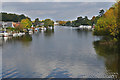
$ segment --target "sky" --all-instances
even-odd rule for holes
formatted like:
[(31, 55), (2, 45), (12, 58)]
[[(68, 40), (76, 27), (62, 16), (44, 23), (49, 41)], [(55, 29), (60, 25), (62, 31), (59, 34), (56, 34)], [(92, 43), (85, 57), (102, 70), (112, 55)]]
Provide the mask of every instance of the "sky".
[(3, 2), (115, 2), (115, 0), (0, 0)]
[[(52, 19), (53, 20), (75, 20), (77, 17), (82, 16), (88, 16), (88, 18), (92, 18), (92, 16), (95, 16), (99, 14), (99, 10), (102, 9), (106, 10), (110, 8), (114, 3), (115, 2), (63, 2), (61, 1), (63, 0), (59, 0), (62, 2), (16, 2), (12, 2), (14, 0), (11, 0), (11, 2), (7, 2), (9, 0), (4, 0), (6, 1), (2, 2), (2, 12), (14, 13), (19, 14), (24, 14), (29, 17), (33, 20), (36, 18), (39, 18), (41, 20), (48, 18)], [(23, 1), (28, 1), (26, 0), (25, 0)]]

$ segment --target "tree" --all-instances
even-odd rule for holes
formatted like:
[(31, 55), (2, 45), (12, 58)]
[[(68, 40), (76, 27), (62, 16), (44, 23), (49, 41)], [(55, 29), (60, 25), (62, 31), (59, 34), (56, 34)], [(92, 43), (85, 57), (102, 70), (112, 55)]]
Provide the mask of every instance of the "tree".
[(65, 26), (66, 22), (67, 21), (59, 21), (59, 25), (64, 26)]
[(0, 15), (2, 15), (2, 21), (8, 22), (7, 21), (19, 22), (23, 19), (29, 18), (27, 19), (31, 20), (31, 19), (23, 14), (20, 15), (16, 14), (9, 13), (1, 12)]
[(120, 32), (119, 27), (120, 26), (116, 25), (120, 23), (118, 20), (117, 22), (118, 10), (118, 4), (115, 4), (114, 7), (109, 8), (109, 10), (108, 10), (102, 15), (105, 15), (99, 18), (95, 27), (94, 34), (97, 35), (108, 36), (113, 37), (111, 38), (115, 41), (117, 41), (120, 37), (118, 37), (118, 36)]
[(65, 25), (67, 26), (71, 26), (71, 22), (69, 21), (67, 21)]
[(93, 16), (91, 20), (92, 25), (92, 27), (95, 22), (95, 18), (97, 17)]
[(105, 11), (102, 9), (99, 11), (99, 16), (102, 17), (103, 16)]
[(87, 16), (85, 16), (82, 20), (81, 25), (88, 25), (88, 22), (89, 20)]
[(46, 28), (50, 27), (54, 27), (54, 21), (53, 21), (50, 19), (46, 19), (45, 18), (44, 25)]
[(39, 18), (36, 18), (33, 24), (34, 26), (38, 26), (40, 23)]
[[(117, 3), (118, 7), (117, 11), (118, 9), (117, 13), (118, 11), (117, 16), (117, 24), (118, 30), (120, 31), (120, 0), (118, 0), (118, 5)], [(118, 37), (120, 41), (120, 32), (118, 33)]]
[(16, 27), (15, 28), (16, 31), (23, 31), (24, 28), (22, 24), (21, 24)]
[(32, 26), (32, 22), (30, 20), (26, 18), (27, 19), (22, 19), (21, 22), (21, 26), (23, 26), (25, 28), (30, 28)]

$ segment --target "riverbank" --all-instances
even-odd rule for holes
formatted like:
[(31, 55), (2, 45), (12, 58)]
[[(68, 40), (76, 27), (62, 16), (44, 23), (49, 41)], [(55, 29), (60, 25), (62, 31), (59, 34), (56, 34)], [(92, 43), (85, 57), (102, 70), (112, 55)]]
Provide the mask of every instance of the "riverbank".
[(0, 37), (7, 37), (11, 36), (16, 37), (24, 35), (27, 33), (29, 34), (33, 34), (35, 32), (44, 31), (48, 29), (55, 29), (52, 27), (47, 27), (49, 28), (41, 27), (36, 28), (32, 27), (33, 28), (23, 29), (23, 31), (14, 31), (8, 30), (4, 29), (6, 30), (0, 32)]

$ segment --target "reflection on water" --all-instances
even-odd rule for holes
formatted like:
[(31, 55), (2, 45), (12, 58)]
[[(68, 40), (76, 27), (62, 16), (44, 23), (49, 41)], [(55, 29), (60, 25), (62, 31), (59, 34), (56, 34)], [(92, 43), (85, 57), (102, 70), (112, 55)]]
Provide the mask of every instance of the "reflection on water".
[[(3, 43), (3, 54), (2, 56), (3, 60), (2, 71), (3, 69), (2, 77), (5, 78), (48, 78), (52, 77), (59, 78), (70, 78), (68, 77), (77, 78), (97, 78), (112, 77), (113, 73), (115, 73), (117, 73), (115, 69), (118, 69), (109, 62), (113, 62), (115, 61), (114, 59), (115, 55), (111, 53), (111, 57), (109, 55), (108, 58), (109, 58), (113, 57), (112, 59), (107, 61), (107, 57), (104, 57), (99, 54), (105, 54), (100, 52), (99, 51), (100, 44), (96, 46), (95, 42), (93, 46), (93, 42), (96, 38), (93, 36), (91, 31), (82, 31), (77, 29), (73, 29), (65, 27), (60, 27), (56, 26), (54, 30), (48, 30), (34, 33), (33, 35), (27, 35), (17, 38), (12, 38), (7, 40), (6, 43)], [(112, 74), (112, 69), (110, 69), (114, 67), (113, 72)], [(104, 50), (103, 51), (106, 53)]]
[(120, 67), (120, 62), (118, 61), (120, 61), (119, 57), (120, 59), (120, 53), (119, 55), (120, 51), (120, 43), (115, 44), (111, 45), (103, 44), (99, 43), (102, 41), (98, 41), (94, 42), (94, 47), (96, 51), (96, 53), (100, 56), (104, 57), (105, 61), (105, 66), (107, 70), (106, 74), (109, 75), (111, 75), (115, 78), (120, 78), (120, 69), (119, 71)]
[(52, 36), (54, 33), (54, 29), (50, 30), (52, 29), (46, 29), (48, 30), (44, 31), (44, 35), (50, 37), (48, 36)]
[(18, 37), (0, 37), (1, 44), (5, 42), (15, 41), (19, 41), (26, 42), (32, 41), (32, 36), (28, 34), (25, 34), (25, 35)]

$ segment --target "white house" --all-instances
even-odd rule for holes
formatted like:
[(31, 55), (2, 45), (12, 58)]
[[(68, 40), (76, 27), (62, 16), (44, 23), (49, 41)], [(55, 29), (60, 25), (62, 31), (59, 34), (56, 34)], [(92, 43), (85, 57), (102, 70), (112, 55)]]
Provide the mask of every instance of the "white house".
[(6, 22), (0, 21), (0, 26), (1, 28), (14, 27), (13, 24), (15, 22)]

